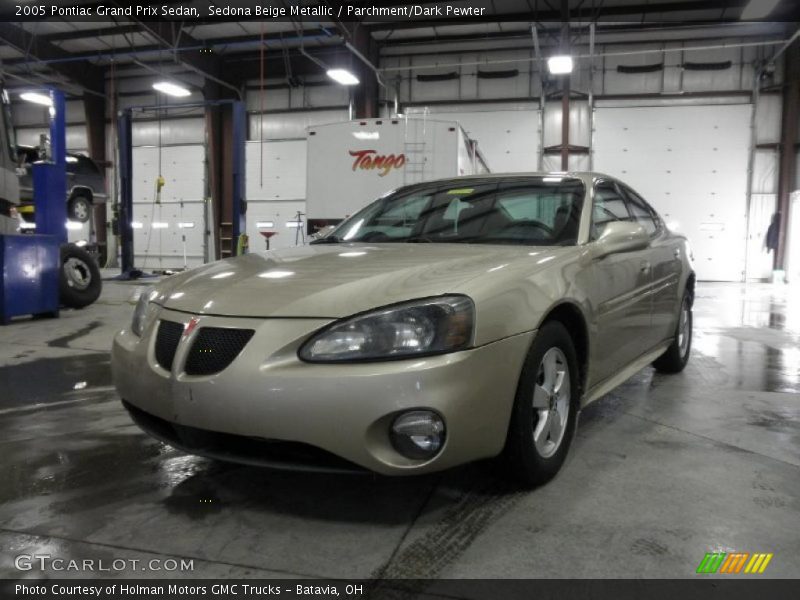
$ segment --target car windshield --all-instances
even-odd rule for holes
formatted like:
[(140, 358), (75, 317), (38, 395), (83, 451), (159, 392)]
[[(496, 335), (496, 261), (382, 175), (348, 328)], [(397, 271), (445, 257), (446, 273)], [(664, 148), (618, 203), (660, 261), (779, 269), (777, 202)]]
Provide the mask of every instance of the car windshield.
[(437, 182), (406, 187), (382, 197), (342, 223), (319, 243), (354, 242), (383, 243), (421, 242), (440, 243), (477, 243), (531, 245), (575, 245), (577, 238), (585, 189), (580, 179), (552, 176), (498, 179)]

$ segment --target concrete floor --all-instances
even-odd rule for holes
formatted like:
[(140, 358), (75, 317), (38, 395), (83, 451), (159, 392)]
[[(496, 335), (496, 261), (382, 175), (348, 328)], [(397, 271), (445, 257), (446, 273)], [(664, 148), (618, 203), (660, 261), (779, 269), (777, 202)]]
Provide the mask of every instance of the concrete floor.
[[(774, 552), (766, 577), (800, 577), (800, 301), (800, 290), (768, 285), (700, 284), (696, 296), (694, 353), (684, 374), (660, 376), (648, 368), (584, 411), (570, 457), (559, 477), (543, 488), (521, 494), (496, 476), (491, 463), (473, 465), (434, 476), (406, 479), (285, 473), (213, 462), (184, 455), (145, 436), (130, 421), (110, 385), (108, 350), (113, 333), (129, 322), (134, 284), (107, 284), (100, 302), (86, 310), (63, 312), (60, 319), (17, 322), (0, 330), (0, 548), (0, 578), (21, 576), (12, 564), (14, 555), (40, 553), (69, 558), (104, 560), (177, 557), (194, 558), (194, 570), (182, 576), (311, 577), (645, 577), (690, 578), (707, 551)], [(119, 575), (146, 576), (136, 571), (123, 571)]]

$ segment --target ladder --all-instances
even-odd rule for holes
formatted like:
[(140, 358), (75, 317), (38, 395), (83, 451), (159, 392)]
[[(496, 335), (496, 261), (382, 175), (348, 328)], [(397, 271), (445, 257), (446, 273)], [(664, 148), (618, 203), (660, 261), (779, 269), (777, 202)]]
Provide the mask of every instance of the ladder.
[(404, 144), (404, 150), (405, 162), (403, 172), (403, 177), (404, 185), (425, 181), (428, 170), (427, 168), (426, 149), (426, 142), (410, 142), (406, 141)]
[(220, 249), (220, 258), (228, 258), (235, 255), (235, 243), (233, 239), (233, 222), (222, 222), (220, 225), (219, 245)]

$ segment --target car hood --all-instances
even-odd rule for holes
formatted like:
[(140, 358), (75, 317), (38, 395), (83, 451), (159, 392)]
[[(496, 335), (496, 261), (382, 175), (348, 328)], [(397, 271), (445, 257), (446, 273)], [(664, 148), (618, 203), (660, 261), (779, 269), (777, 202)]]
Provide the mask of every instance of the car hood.
[(562, 253), (566, 248), (522, 247), (423, 243), (419, 244), (323, 244), (252, 254), (216, 262), (166, 279), (159, 286), (158, 303), (168, 308), (192, 313), (249, 317), (310, 317), (339, 318), (392, 303), (448, 293), (458, 293), (464, 283), (508, 265), (513, 260), (525, 260), (532, 264), (531, 254), (541, 257)]

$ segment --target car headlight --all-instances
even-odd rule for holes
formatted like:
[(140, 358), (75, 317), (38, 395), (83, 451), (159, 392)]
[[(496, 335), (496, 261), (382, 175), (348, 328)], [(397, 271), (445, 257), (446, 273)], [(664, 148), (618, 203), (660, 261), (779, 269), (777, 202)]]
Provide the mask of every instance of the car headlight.
[(148, 288), (140, 294), (132, 317), (131, 330), (134, 334), (140, 337), (144, 331), (150, 306), (151, 300), (157, 296), (157, 292), (152, 288)]
[(415, 356), (445, 353), (464, 349), (471, 343), (474, 319), (474, 304), (467, 296), (451, 295), (412, 301), (379, 309), (339, 321), (320, 331), (303, 344), (298, 353), (301, 359), (310, 362), (368, 361), (409, 358)]

